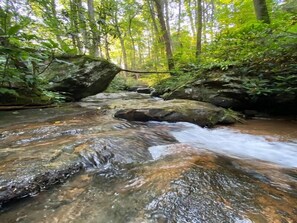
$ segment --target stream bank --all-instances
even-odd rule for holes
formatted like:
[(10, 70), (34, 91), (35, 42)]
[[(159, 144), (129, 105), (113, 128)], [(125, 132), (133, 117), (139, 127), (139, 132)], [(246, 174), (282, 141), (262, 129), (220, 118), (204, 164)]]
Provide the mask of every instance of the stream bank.
[(207, 102), (220, 107), (229, 108), (243, 113), (248, 116), (279, 115), (288, 116), (292, 115), (296, 117), (297, 111), (297, 66), (297, 56), (295, 52), (287, 55), (285, 54), (281, 57), (276, 57), (268, 55), (264, 60), (253, 60), (238, 64), (222, 66), (214, 66), (206, 68), (185, 67), (183, 75), (177, 76), (173, 76), (160, 82), (156, 86), (156, 95), (160, 95), (165, 99), (188, 99)]

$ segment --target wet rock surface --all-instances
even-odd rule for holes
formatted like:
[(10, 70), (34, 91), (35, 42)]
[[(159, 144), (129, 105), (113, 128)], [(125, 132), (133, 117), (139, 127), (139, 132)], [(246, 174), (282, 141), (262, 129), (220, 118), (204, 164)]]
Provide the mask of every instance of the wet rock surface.
[[(6, 206), (0, 215), (1, 220), (13, 221), (17, 219), (23, 222), (35, 222), (39, 221), (46, 222), (60, 222), (167, 222), (259, 222), (296, 222), (296, 195), (288, 193), (255, 178), (239, 168), (246, 165), (238, 160), (209, 153), (188, 151), (186, 155), (181, 153), (169, 155), (157, 160), (140, 164), (123, 165), (115, 172), (110, 170), (103, 172), (99, 170), (80, 174), (75, 176), (62, 185), (43, 192), (38, 196), (10, 206)], [(191, 150), (179, 145), (174, 147), (179, 150)], [(260, 166), (265, 167), (260, 163), (255, 164)]]
[[(146, 206), (146, 210), (150, 213), (151, 218), (158, 222), (161, 220), (167, 222), (262, 222), (295, 221), (296, 217), (294, 204), (296, 201), (296, 195), (288, 204), (278, 197), (270, 197), (269, 193), (277, 193), (277, 189), (272, 187), (267, 188), (265, 184), (256, 180), (245, 172), (239, 170), (242, 164), (240, 161), (232, 160), (223, 156), (214, 156), (210, 154), (203, 154), (196, 156), (192, 153), (191, 168), (182, 172), (179, 178), (171, 181), (169, 190), (154, 199)], [(175, 158), (170, 156), (169, 160)], [(279, 202), (286, 206), (277, 203)]]
[(134, 108), (120, 109), (115, 113), (115, 117), (119, 118), (123, 118), (132, 121), (161, 121), (176, 122), (180, 121), (189, 122), (197, 124), (201, 126), (212, 126), (219, 123), (224, 123), (225, 119), (225, 113), (223, 109), (216, 107), (210, 105), (202, 102), (189, 101), (183, 100), (173, 100), (169, 101), (140, 104)]
[(137, 88), (136, 92), (139, 93), (147, 94), (151, 94), (153, 90), (153, 89), (146, 87), (148, 88), (143, 87), (145, 88)]
[[(103, 115), (99, 112), (80, 108), (80, 112), (74, 108), (71, 111), (66, 109), (58, 115), (58, 111), (50, 117), (51, 112), (45, 111), (36, 114), (35, 118), (35, 122), (25, 122), (21, 119), (15, 121), (14, 125), (7, 127), (1, 132), (0, 163), (0, 203), (6, 202), (12, 199), (23, 197), (36, 193), (52, 185), (63, 181), (83, 168), (97, 168), (102, 167), (112, 162), (116, 165), (120, 163), (143, 162), (151, 158), (147, 148), (156, 143), (163, 143), (175, 140), (167, 134), (154, 133), (154, 131), (147, 131), (144, 126), (135, 126), (127, 122), (116, 120), (109, 116)], [(24, 111), (19, 111), (17, 115), (22, 117), (30, 112), (28, 109)], [(10, 112), (1, 112), (2, 117), (14, 115)], [(41, 117), (45, 114), (49, 115), (46, 117)], [(33, 109), (30, 114), (34, 113)]]
[[(71, 104), (65, 107), (38, 110), (4, 111), (0, 112), (0, 204), (0, 222), (171, 222), (287, 222), (297, 222), (297, 201), (296, 136), (293, 134), (279, 142), (277, 136), (297, 128), (295, 122), (282, 123), (281, 131), (273, 132), (273, 138), (246, 135), (223, 128), (209, 129), (188, 123), (132, 122), (113, 118), (114, 113), (130, 108), (148, 108), (155, 105), (165, 110), (170, 104), (159, 105), (159, 100), (134, 93), (133, 95), (119, 94), (101, 94), (87, 98), (75, 105)], [(177, 100), (176, 107), (197, 109), (197, 105), (185, 100)], [(261, 134), (270, 134), (270, 129), (278, 129), (279, 124), (275, 126), (261, 124)], [(235, 127), (240, 130), (245, 127)]]

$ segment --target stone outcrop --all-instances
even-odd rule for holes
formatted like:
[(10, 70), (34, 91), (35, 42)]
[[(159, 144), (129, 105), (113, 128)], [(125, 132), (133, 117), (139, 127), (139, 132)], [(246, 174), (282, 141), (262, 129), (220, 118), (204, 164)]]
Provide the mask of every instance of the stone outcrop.
[[(142, 162), (150, 160), (151, 156), (147, 148), (151, 146), (171, 143), (176, 141), (171, 135), (153, 129), (149, 129), (126, 121), (147, 121), (190, 122), (203, 126), (211, 126), (221, 123), (231, 123), (236, 120), (228, 110), (207, 103), (190, 100), (175, 100), (165, 101), (161, 99), (152, 98), (148, 95), (134, 92), (127, 93), (102, 93), (88, 97), (77, 103), (70, 105), (65, 105), (59, 108), (51, 108), (34, 110), (6, 111), (0, 111), (2, 119), (0, 126), (3, 130), (0, 134), (1, 145), (0, 154), (0, 205), (11, 200), (36, 194), (54, 184), (64, 182), (67, 178), (85, 168), (93, 168), (105, 170), (111, 166), (136, 162)], [(114, 116), (121, 119), (115, 119)]]
[(94, 59), (87, 56), (74, 56), (72, 57), (64, 57), (56, 58), (49, 67), (44, 74), (45, 78), (49, 80), (49, 85), (48, 90), (49, 90), (61, 93), (66, 96), (67, 99), (77, 101), (85, 97), (96, 94), (102, 92), (106, 89), (117, 73), (119, 73), (121, 69), (115, 65), (103, 59)]
[(292, 61), (280, 63), (273, 62), (264, 64), (244, 64), (240, 67), (230, 67), (228, 70), (214, 69), (204, 71), (196, 80), (173, 89), (167, 89), (167, 92), (161, 92), (163, 99), (187, 99), (208, 102), (221, 107), (234, 109), (240, 111), (248, 111), (253, 110), (270, 114), (280, 114), (284, 115), (291, 114), (296, 114), (297, 110), (297, 86), (296, 65), (294, 65), (294, 58)]
[(241, 84), (239, 78), (233, 78), (228, 79), (230, 80), (225, 80), (218, 78), (202, 80), (198, 80), (190, 84), (185, 85), (163, 96), (167, 99), (179, 98), (182, 99), (188, 99), (207, 102), (214, 104), (214, 105), (226, 108), (230, 108), (239, 110), (245, 108), (249, 103), (248, 96), (245, 90)]

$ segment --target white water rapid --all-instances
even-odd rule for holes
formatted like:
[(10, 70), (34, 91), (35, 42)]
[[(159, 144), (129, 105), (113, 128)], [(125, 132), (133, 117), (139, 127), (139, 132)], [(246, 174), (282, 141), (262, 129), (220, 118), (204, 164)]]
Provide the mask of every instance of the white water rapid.
[[(297, 167), (297, 141), (287, 142), (277, 141), (277, 139), (270, 140), (268, 137), (245, 134), (225, 128), (208, 129), (200, 127), (194, 124), (188, 123), (180, 122), (178, 123), (165, 123), (172, 128), (171, 134), (175, 137), (178, 142), (185, 144), (197, 149), (197, 151), (203, 149), (229, 156), (233, 156), (246, 159), (256, 159), (273, 163), (286, 167)], [(155, 146), (148, 148), (155, 160), (165, 155), (170, 154), (170, 147), (166, 146)]]

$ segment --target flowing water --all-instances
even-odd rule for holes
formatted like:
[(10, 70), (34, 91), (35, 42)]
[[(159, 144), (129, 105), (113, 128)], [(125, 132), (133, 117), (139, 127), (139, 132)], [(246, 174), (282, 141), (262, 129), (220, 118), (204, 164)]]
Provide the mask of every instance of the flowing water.
[[(39, 192), (18, 200), (4, 204), (0, 210), (0, 222), (113, 222), (234, 222), (242, 223), (247, 222), (297, 222), (297, 125), (296, 121), (272, 120), (253, 120), (230, 127), (220, 127), (213, 129), (206, 129), (190, 123), (165, 123), (159, 122), (139, 123), (113, 119), (108, 114), (70, 106), (62, 109), (53, 108), (37, 111), (1, 112), (0, 179), (2, 185), (10, 179), (26, 180), (31, 177), (50, 170), (56, 171), (79, 163), (84, 167), (54, 186), (42, 188)], [(40, 169), (35, 173), (36, 168)]]

